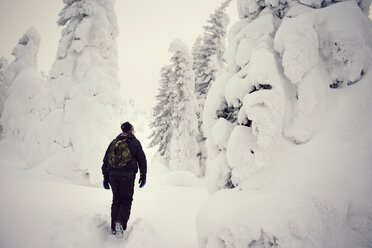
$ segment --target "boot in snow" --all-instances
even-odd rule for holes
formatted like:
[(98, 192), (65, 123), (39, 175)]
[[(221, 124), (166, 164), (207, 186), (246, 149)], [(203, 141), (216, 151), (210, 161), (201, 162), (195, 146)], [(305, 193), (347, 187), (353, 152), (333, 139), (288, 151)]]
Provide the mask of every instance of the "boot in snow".
[(116, 222), (115, 225), (115, 234), (117, 238), (123, 238), (123, 227), (121, 223), (120, 222)]

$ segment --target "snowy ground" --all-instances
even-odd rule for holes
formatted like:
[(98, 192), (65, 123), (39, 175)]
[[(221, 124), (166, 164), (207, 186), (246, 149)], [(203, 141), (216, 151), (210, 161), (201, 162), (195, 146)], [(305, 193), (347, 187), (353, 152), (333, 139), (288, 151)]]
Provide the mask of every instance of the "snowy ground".
[(136, 185), (131, 217), (129, 223), (129, 235), (127, 240), (118, 240), (109, 233), (110, 210), (111, 204), (111, 192), (100, 188), (75, 185), (62, 178), (50, 175), (36, 168), (25, 171), (23, 161), (17, 158), (17, 154), (8, 141), (0, 144), (0, 194), (1, 198), (0, 213), (0, 247), (12, 248), (33, 247), (51, 247), (55, 248), (64, 247), (164, 247), (197, 247), (197, 241), (195, 227), (195, 217), (200, 207), (208, 195), (202, 182), (187, 172), (177, 172), (169, 173), (161, 163), (153, 162), (149, 159), (148, 185), (141, 189)]

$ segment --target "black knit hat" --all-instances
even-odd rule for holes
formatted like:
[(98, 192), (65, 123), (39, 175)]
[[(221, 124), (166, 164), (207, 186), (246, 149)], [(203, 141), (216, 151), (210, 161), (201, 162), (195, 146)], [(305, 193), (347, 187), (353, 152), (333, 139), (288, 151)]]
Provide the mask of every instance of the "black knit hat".
[(133, 127), (129, 122), (126, 122), (122, 124), (121, 127), (122, 131), (125, 132), (129, 132), (131, 131)]

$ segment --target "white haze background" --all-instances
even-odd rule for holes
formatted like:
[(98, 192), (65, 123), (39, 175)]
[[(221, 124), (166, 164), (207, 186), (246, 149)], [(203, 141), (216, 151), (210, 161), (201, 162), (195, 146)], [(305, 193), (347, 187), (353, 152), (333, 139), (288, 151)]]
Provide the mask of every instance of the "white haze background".
[[(129, 98), (133, 98), (137, 107), (149, 111), (155, 103), (154, 97), (159, 84), (159, 72), (161, 67), (169, 61), (170, 54), (168, 50), (170, 42), (179, 37), (190, 47), (194, 42), (197, 36), (202, 33), (202, 28), (211, 13), (219, 6), (221, 1), (211, 0), (185, 0), (137, 1), (121, 0), (116, 2), (116, 7), (119, 30), (119, 36), (117, 40), (118, 52), (119, 78), (122, 84), (122, 92)], [(34, 26), (41, 34), (40, 51), (38, 57), (38, 68), (47, 75), (55, 58), (61, 29), (56, 24), (59, 11), (63, 8), (62, 0), (0, 0), (0, 29), (5, 35), (0, 35), (0, 56), (4, 56), (10, 61), (12, 60), (11, 51), (18, 40), (30, 26)], [(227, 12), (233, 24), (238, 19), (235, 0), (228, 7)]]

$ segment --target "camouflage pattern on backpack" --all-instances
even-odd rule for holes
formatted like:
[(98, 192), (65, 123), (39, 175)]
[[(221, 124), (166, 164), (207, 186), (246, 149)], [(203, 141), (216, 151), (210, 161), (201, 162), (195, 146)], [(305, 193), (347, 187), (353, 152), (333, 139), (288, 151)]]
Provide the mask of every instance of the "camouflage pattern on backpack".
[(117, 169), (127, 166), (128, 163), (132, 160), (132, 156), (128, 145), (128, 139), (114, 139), (111, 143), (109, 148), (108, 159), (109, 166), (112, 168)]

